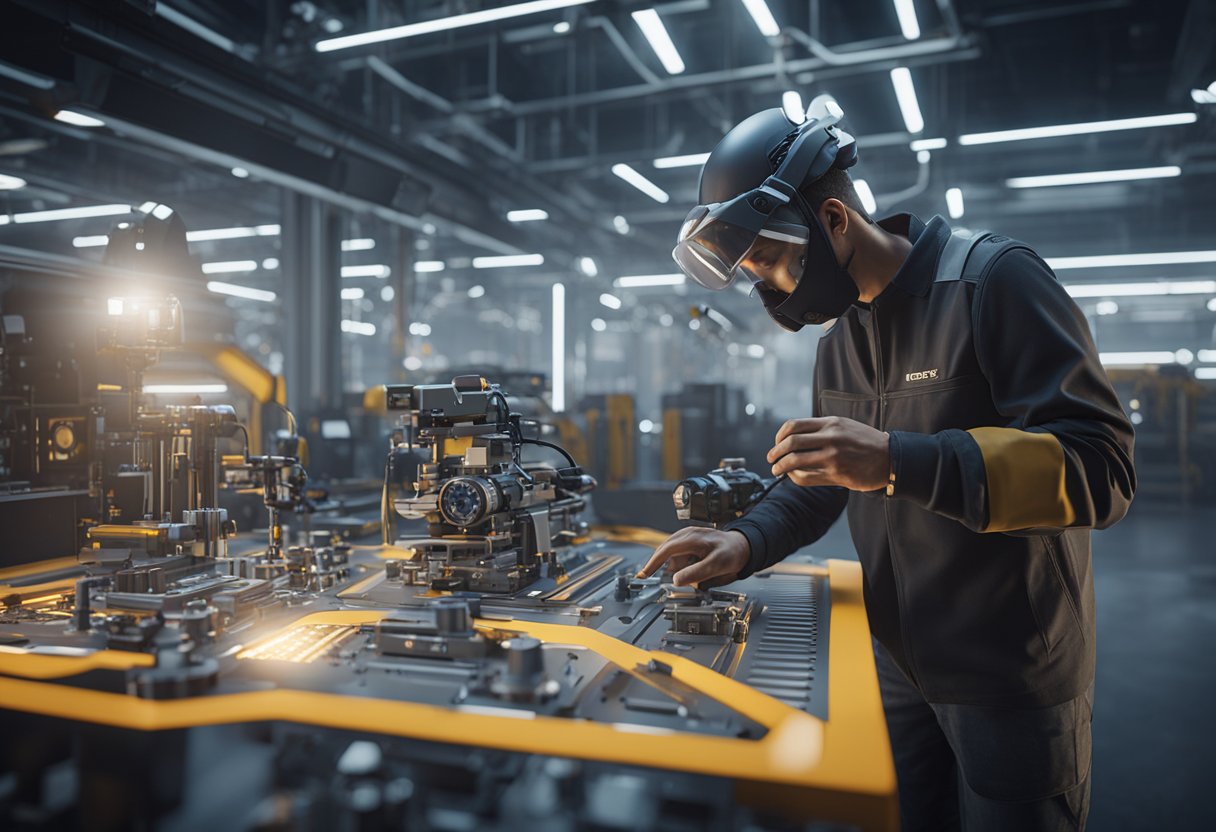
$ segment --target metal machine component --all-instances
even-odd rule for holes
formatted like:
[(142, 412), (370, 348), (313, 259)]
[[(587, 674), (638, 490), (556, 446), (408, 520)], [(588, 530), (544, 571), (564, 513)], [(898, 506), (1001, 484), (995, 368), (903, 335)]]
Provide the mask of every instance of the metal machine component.
[(775, 485), (775, 480), (763, 478), (744, 468), (745, 461), (739, 457), (720, 460), (719, 467), (702, 476), (688, 478), (677, 483), (672, 493), (672, 498), (678, 519), (717, 528), (741, 516), (761, 499)]
[(748, 635), (748, 625), (755, 605), (743, 594), (714, 589), (706, 592), (673, 587), (668, 590), (668, 602), (664, 605), (663, 616), (671, 622), (671, 631), (685, 635), (702, 636), (724, 636), (739, 644), (746, 642)]
[(468, 598), (436, 598), (419, 618), (392, 617), (381, 620), (376, 627), (375, 642), (376, 650), (383, 655), (410, 656), (451, 659), (472, 658), (486, 656), (489, 645), (484, 636), (473, 630), (473, 618), (475, 613)]
[[(403, 537), (395, 542), (418, 551), (417, 570), (433, 589), (504, 593), (515, 592), (541, 579), (555, 580), (564, 573), (561, 551), (586, 532), (586, 524), (577, 518), (586, 505), (582, 496), (596, 485), (560, 447), (524, 435), (520, 415), (510, 412), (503, 392), (476, 376), (461, 376), (448, 385), (387, 385), (386, 398), (389, 409), (403, 411), (401, 440), (391, 450), (385, 485), (386, 501), (391, 482), (401, 480), (414, 493), (392, 500), (397, 513), (406, 518), (426, 518), (428, 537)], [(550, 447), (566, 457), (566, 467), (523, 466), (520, 451), (527, 445)], [(429, 462), (405, 453), (412, 449), (430, 450)]]

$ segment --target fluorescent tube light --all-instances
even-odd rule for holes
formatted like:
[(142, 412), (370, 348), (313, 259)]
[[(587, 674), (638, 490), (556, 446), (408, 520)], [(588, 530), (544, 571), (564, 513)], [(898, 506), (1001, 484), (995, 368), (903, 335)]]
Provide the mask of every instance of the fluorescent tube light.
[(246, 168), (238, 166), (230, 168), (230, 173), (237, 178), (247, 178), (250, 176), (250, 172)]
[(1209, 363), (1216, 363), (1216, 349), (1200, 349), (1197, 353), (1197, 357), (1200, 362)]
[(73, 238), (73, 246), (77, 248), (104, 246), (108, 244), (109, 239), (108, 235), (93, 235), (91, 236), (79, 236)]
[[(667, 203), (670, 195), (625, 163), (619, 163), (612, 166), (612, 173), (660, 203)], [(617, 231), (621, 230), (620, 224), (617, 222)], [(627, 232), (628, 227), (626, 222), (625, 228)]]
[(1216, 262), (1216, 249), (1206, 251), (1194, 251), (1087, 256), (1046, 258), (1046, 263), (1055, 270), (1088, 268), (1172, 265)]
[(1141, 351), (1137, 352), (1106, 352), (1100, 353), (1100, 360), (1103, 365), (1128, 366), (1170, 364), (1175, 363), (1175, 353), (1168, 351)]
[(429, 324), (422, 322), (413, 322), (409, 325), (408, 330), (409, 334), (421, 336), (425, 337), (431, 335), (432, 329)]
[(1158, 296), (1169, 295), (1204, 294), (1216, 293), (1216, 280), (1177, 280), (1171, 281), (1108, 283), (1072, 283), (1065, 286), (1069, 295), (1075, 298), (1108, 297)]
[(764, 0), (742, 0), (744, 6), (752, 18), (762, 35), (766, 37), (774, 37), (780, 34), (780, 29)]
[(27, 181), (20, 177), (4, 174), (0, 174), (0, 190), (14, 190), (27, 186)]
[(613, 224), (616, 231), (620, 234), (624, 235), (629, 233), (630, 227), (625, 217), (617, 214), (613, 219)]
[(560, 283), (555, 283), (552, 288), (552, 331), (551, 354), (551, 371), (552, 407), (555, 412), (562, 412), (565, 408), (565, 286)]
[(1176, 113), (1163, 115), (1019, 129), (962, 135), (958, 140), (961, 145), (975, 145), (1001, 142), (1086, 134), (1124, 130), (1180, 125), (1194, 123), (1197, 119), (1196, 113)]
[(654, 160), (653, 164), (655, 168), (662, 169), (689, 166), (699, 166), (704, 164), (709, 159), (710, 153), (697, 153), (695, 154), (689, 154), (659, 158)]
[(910, 71), (905, 67), (896, 67), (890, 71), (890, 76), (907, 131), (914, 134), (921, 132), (924, 128), (924, 123)]
[(710, 319), (717, 323), (724, 331), (731, 331), (733, 328), (733, 323), (724, 315), (711, 307), (706, 309), (705, 315)]
[(579, 258), (578, 264), (581, 272), (588, 277), (595, 277), (598, 273), (598, 268), (596, 263), (592, 257), (585, 256)]
[(143, 386), (143, 392), (153, 394), (216, 394), (228, 392), (228, 385), (221, 383), (212, 384), (148, 384)]
[(341, 267), (341, 277), (346, 278), (370, 277), (373, 278), (388, 278), (391, 274), (391, 269), (387, 265), (379, 264), (371, 264), (367, 265), (354, 265)]
[(340, 326), (342, 331), (348, 333), (366, 336), (374, 336), (376, 333), (376, 328), (374, 324), (369, 322), (365, 322), (348, 319), (342, 319)]
[(799, 92), (795, 90), (788, 90), (783, 93), (782, 100), (782, 108), (787, 118), (794, 124), (801, 124), (805, 119), (805, 111), (803, 107), (802, 98)]
[(259, 236), (278, 236), (282, 230), (278, 224), (269, 224), (252, 227), (236, 227), (196, 230), (187, 232), (186, 237), (189, 242), (196, 242), (245, 238)]
[(866, 180), (862, 179), (855, 179), (853, 182), (854, 189), (867, 213), (872, 214), (877, 211), (877, 205), (871, 189)]
[(105, 122), (100, 119), (71, 110), (59, 110), (54, 116), (55, 120), (76, 126), (93, 128), (104, 126)]
[(440, 31), (444, 31), (590, 3), (593, 0), (533, 0), (528, 2), (478, 11), (356, 34), (322, 40), (315, 45), (316, 52), (328, 52), (363, 45), (416, 36)]
[(340, 295), (342, 300), (360, 300), (364, 298), (364, 291), (362, 288), (354, 287), (341, 289)]
[(485, 296), (486, 291), (483, 285), (474, 285), (467, 290), (468, 298), (475, 299)]
[(903, 36), (908, 40), (915, 40), (920, 37), (921, 32), (915, 10), (913, 0), (894, 0), (894, 4)]
[(949, 142), (944, 138), (930, 138), (928, 139), (919, 139), (911, 141), (909, 145), (910, 149), (915, 152), (936, 150), (945, 148)]
[(746, 348), (746, 356), (753, 358), (763, 358), (765, 354), (765, 348), (759, 344), (749, 344)]
[(636, 275), (620, 277), (613, 281), (616, 288), (634, 288), (681, 285), (685, 283), (685, 276), (680, 273), (670, 274)]
[(472, 268), (479, 269), (524, 266), (535, 266), (544, 264), (544, 257), (540, 254), (523, 254), (519, 255), (485, 256), (472, 258)]
[(119, 215), (131, 213), (131, 206), (124, 204), (105, 204), (98, 205), (20, 213), (13, 214), (13, 222), (18, 224), (44, 222)]
[(341, 241), (341, 251), (357, 251), (370, 250), (375, 248), (375, 240), (370, 238), (356, 238)]
[(257, 261), (252, 260), (238, 260), (234, 261), (224, 261), (203, 263), (201, 268), (204, 274), (241, 273), (255, 271), (258, 267)]
[(420, 273), (430, 273), (443, 271), (445, 267), (444, 261), (416, 261), (414, 264), (414, 271)]
[(1113, 182), (1175, 177), (1182, 173), (1179, 166), (1160, 166), (1146, 168), (1088, 172), (1011, 178), (1006, 180), (1006, 185), (1011, 188), (1030, 188)]
[(615, 310), (619, 310), (623, 304), (618, 297), (609, 293), (602, 293), (599, 298), (599, 302), (606, 307)]
[(209, 291), (245, 299), (264, 302), (273, 302), (277, 296), (273, 291), (257, 289), (240, 285), (217, 281), (210, 281), (205, 285)]
[(272, 257), (264, 258), (261, 263), (261, 267), (263, 270), (272, 271), (279, 268), (280, 262), (278, 258)]
[(1202, 368), (1195, 368), (1194, 375), (1197, 380), (1216, 380), (1216, 367), (1200, 367)]
[(684, 62), (669, 35), (657, 12), (653, 8), (631, 12), (633, 18), (668, 73), (674, 75), (682, 73), (685, 68)]
[(964, 214), (965, 210), (963, 194), (960, 188), (951, 188), (946, 191), (946, 199), (949, 216), (953, 219), (961, 218)]
[(549, 216), (546, 210), (540, 209), (522, 209), (509, 211), (507, 214), (508, 221), (516, 223), (547, 220)]

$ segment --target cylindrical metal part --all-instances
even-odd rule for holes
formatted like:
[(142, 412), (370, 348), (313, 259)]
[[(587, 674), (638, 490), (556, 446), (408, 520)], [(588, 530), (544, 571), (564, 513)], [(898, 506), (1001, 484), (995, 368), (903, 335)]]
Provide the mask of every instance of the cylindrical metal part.
[(76, 585), (74, 620), (75, 629), (82, 632), (87, 631), (91, 628), (90, 618), (91, 614), (90, 589), (94, 580), (88, 577), (77, 580)]
[(513, 685), (528, 686), (534, 685), (544, 670), (542, 647), (541, 642), (533, 637), (522, 636), (513, 638), (503, 643), (503, 647), (506, 653), (508, 677)]
[(439, 633), (447, 634), (469, 633), (472, 628), (472, 622), (467, 602), (461, 599), (453, 598), (438, 598), (433, 603), (436, 626)]

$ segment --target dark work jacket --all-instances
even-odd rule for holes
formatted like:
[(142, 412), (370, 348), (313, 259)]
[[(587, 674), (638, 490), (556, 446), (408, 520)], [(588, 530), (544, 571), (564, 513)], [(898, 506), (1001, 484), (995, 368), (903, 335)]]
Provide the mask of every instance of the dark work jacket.
[(864, 574), (864, 594), (871, 630), (930, 702), (1038, 707), (1060, 703), (1083, 693), (1093, 679), (1095, 628), (1090, 529), (1107, 527), (1123, 517), (1134, 494), (1133, 431), (1100, 363), (1084, 317), (1044, 262), (1024, 247), (1004, 252), (979, 277), (935, 273), (950, 229), (939, 216), (926, 225), (910, 215), (897, 215), (879, 224), (912, 240), (914, 247), (893, 281), (871, 304), (854, 304), (819, 341), (814, 383), (816, 415), (850, 418), (888, 432), (894, 482), (888, 490), (863, 493), (783, 482), (747, 515), (728, 526), (746, 535), (752, 551), (747, 574), (766, 567), (821, 536), (845, 508)]

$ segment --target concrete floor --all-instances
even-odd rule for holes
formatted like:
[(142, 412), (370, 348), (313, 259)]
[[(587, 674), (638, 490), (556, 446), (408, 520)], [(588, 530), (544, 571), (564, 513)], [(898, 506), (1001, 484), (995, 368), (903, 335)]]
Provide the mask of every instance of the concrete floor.
[[(1216, 830), (1216, 800), (1209, 792), (1216, 763), (1216, 507), (1182, 509), (1138, 499), (1120, 525), (1094, 535), (1094, 551), (1098, 633), (1095, 696), (1092, 804), (1088, 828), (1092, 832), (1115, 830)], [(857, 557), (843, 519), (823, 539), (805, 551), (816, 557)]]

